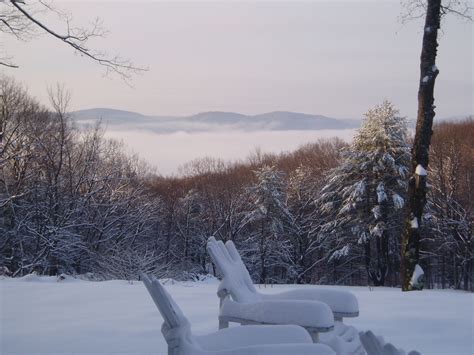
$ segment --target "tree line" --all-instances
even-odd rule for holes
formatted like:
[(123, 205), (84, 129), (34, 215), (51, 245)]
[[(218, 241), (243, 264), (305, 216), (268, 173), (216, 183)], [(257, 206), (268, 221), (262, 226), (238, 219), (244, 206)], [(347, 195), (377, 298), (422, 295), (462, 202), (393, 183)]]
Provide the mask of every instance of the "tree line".
[(0, 155), (1, 159), (0, 194), (1, 217), (0, 222), (0, 265), (7, 267), (14, 276), (21, 275), (35, 271), (41, 274), (100, 272), (111, 277), (126, 277), (123, 271), (128, 262), (132, 268), (136, 263), (131, 259), (146, 257), (152, 270), (158, 267), (158, 256), (151, 246), (152, 231), (159, 215), (157, 199), (148, 198), (145, 185), (147, 174), (146, 166), (134, 157), (126, 154), (120, 143), (104, 139), (103, 130), (99, 125), (84, 131), (75, 128), (67, 110), (70, 99), (66, 91), (60, 87), (50, 90), (51, 107), (55, 110), (48, 110), (29, 96), (26, 90), (9, 78), (2, 77), (0, 81), (2, 129)]
[[(30, 97), (25, 89), (10, 78), (2, 77), (0, 81), (1, 108), (0, 163), (0, 264), (5, 272), (18, 276), (33, 272), (49, 275), (61, 273), (78, 274), (91, 273), (89, 277), (135, 279), (141, 269), (161, 277), (188, 279), (215, 272), (206, 251), (206, 240), (210, 236), (235, 242), (254, 280), (261, 283), (296, 283), (400, 286), (399, 268), (403, 222), (402, 208), (406, 198), (411, 139), (404, 120), (388, 101), (369, 110), (363, 123), (350, 145), (338, 139), (320, 140), (289, 153), (269, 154), (256, 151), (244, 161), (232, 163), (210, 158), (198, 159), (183, 166), (178, 176), (168, 177), (159, 176), (136, 156), (127, 154), (120, 142), (104, 138), (104, 131), (100, 124), (87, 129), (78, 129), (68, 113), (69, 95), (60, 87), (50, 90), (51, 109), (47, 109)], [(474, 148), (470, 138), (474, 133), (474, 120), (470, 118), (459, 122), (444, 122), (435, 126), (431, 148), (428, 205), (421, 228), (421, 262), (427, 287), (472, 289), (472, 184), (474, 161)]]

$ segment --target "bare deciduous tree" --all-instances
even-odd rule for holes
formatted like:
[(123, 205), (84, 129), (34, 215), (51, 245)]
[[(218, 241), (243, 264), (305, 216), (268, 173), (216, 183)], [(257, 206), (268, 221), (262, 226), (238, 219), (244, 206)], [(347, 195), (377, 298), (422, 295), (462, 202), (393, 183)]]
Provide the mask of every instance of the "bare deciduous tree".
[[(402, 237), (401, 264), (401, 276), (402, 290), (406, 291), (423, 288), (423, 285), (412, 278), (416, 266), (419, 262), (420, 256), (420, 229), (427, 192), (427, 173), (429, 158), (429, 151), (432, 133), (433, 120), (435, 115), (434, 94), (434, 87), (439, 71), (436, 65), (436, 61), (438, 42), (438, 32), (443, 14), (451, 12), (466, 18), (470, 19), (470, 7), (466, 4), (464, 8), (459, 10), (460, 1), (449, 1), (445, 4), (440, 0), (430, 0), (426, 2), (417, 0), (413, 2), (411, 6), (414, 11), (424, 9), (425, 21), (420, 64), (420, 75), (418, 97), (418, 108), (416, 130), (412, 151), (411, 172), (409, 182), (407, 203), (405, 207), (405, 218), (404, 231)], [(415, 18), (415, 12), (411, 14)]]

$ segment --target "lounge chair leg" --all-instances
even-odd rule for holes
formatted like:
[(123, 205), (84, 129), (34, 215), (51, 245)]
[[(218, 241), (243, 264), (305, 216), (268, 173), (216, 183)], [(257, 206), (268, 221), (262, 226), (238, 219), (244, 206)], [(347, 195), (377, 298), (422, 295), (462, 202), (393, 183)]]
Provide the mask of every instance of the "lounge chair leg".
[(219, 319), (219, 329), (221, 329), (228, 328), (229, 326), (229, 322), (227, 320), (220, 318)]
[(177, 341), (171, 341), (168, 345), (168, 355), (178, 355), (179, 351), (179, 345), (175, 342)]
[(312, 338), (314, 344), (315, 343), (319, 343), (319, 332), (313, 331), (311, 331), (310, 334)]

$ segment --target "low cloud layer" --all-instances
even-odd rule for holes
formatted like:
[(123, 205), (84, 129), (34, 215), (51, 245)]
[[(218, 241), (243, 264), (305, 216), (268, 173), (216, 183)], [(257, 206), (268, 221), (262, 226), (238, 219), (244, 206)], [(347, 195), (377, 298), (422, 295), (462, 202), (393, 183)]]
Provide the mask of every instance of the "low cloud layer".
[(258, 148), (265, 152), (280, 152), (293, 150), (306, 143), (313, 142), (320, 138), (338, 137), (349, 142), (354, 135), (355, 129), (340, 130), (298, 131), (268, 131), (246, 132), (241, 131), (227, 132), (210, 132), (192, 133), (180, 132), (169, 134), (158, 134), (142, 131), (109, 130), (106, 134), (107, 137), (123, 140), (128, 149), (138, 154), (152, 165), (157, 168), (157, 172), (163, 175), (170, 175), (177, 174), (178, 168), (185, 163), (197, 158), (208, 157), (220, 158), (229, 161), (243, 160)]
[(355, 119), (337, 119), (319, 115), (282, 111), (277, 111), (254, 115), (245, 115), (240, 113), (212, 111), (195, 114), (191, 116), (181, 117), (149, 116), (134, 112), (105, 108), (98, 108), (77, 111), (72, 114), (78, 125), (89, 125), (100, 119), (110, 130), (119, 131), (139, 130), (148, 131), (158, 134), (182, 132), (192, 133), (205, 132), (254, 131), (266, 131), (315, 130), (336, 130), (360, 127), (360, 120)]

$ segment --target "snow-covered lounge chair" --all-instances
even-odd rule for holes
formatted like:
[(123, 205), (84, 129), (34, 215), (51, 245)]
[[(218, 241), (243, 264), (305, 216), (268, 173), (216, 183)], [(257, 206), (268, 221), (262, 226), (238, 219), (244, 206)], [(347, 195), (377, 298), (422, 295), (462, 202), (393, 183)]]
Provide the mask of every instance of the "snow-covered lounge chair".
[[(294, 324), (302, 326), (311, 334), (314, 342), (321, 341), (331, 346), (338, 354), (364, 354), (357, 330), (342, 323), (343, 317), (355, 317), (359, 315), (358, 301), (352, 293), (346, 291), (311, 288), (282, 292), (277, 294), (267, 295), (259, 293), (254, 286), (249, 274), (233, 242), (229, 240), (225, 245), (222, 241), (218, 241), (213, 237), (209, 237), (207, 245), (207, 249), (222, 278), (221, 282), (218, 288), (218, 296), (220, 300), (219, 329), (227, 328), (230, 322), (236, 322), (242, 324)], [(326, 334), (318, 335), (322, 332), (331, 332)]]
[[(360, 332), (360, 338), (368, 355), (406, 355), (405, 351), (401, 349), (397, 349), (393, 344), (389, 343), (385, 343), (384, 339), (380, 336), (376, 336), (372, 331), (367, 331), (365, 332)], [(418, 351), (410, 351), (407, 355), (421, 355)]]
[(144, 283), (161, 314), (164, 320), (162, 327), (162, 332), (168, 345), (168, 355), (297, 355), (335, 355), (331, 348), (322, 344), (313, 344), (310, 335), (301, 327), (288, 325), (270, 326), (257, 326), (239, 327), (227, 329), (203, 336), (193, 336), (191, 330), (190, 323), (165, 289), (158, 280), (145, 274), (141, 274)]

